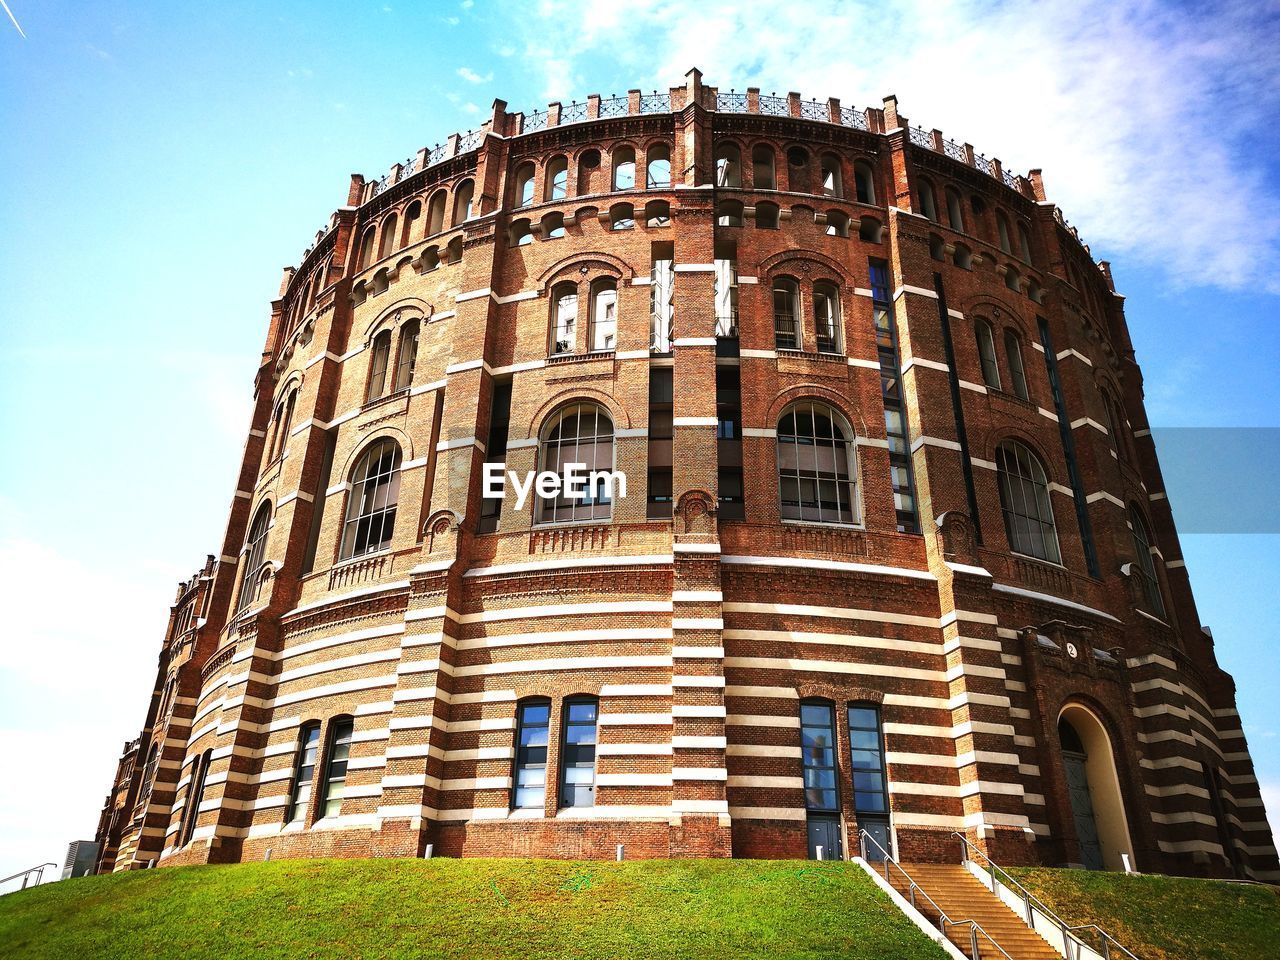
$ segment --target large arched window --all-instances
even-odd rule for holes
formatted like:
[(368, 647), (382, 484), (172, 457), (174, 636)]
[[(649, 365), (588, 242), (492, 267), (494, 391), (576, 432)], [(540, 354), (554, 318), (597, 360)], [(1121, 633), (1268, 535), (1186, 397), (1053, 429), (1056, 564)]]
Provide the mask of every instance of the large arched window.
[(1114, 396), (1104, 387), (1101, 392), (1103, 400), (1107, 423), (1118, 459), (1126, 462), (1129, 458), (1129, 452), (1127, 440), (1127, 427)]
[(657, 143), (650, 146), (646, 152), (646, 184), (649, 189), (666, 189), (671, 187), (671, 173), (670, 150), (666, 144)]
[(775, 153), (772, 147), (766, 144), (756, 144), (752, 150), (753, 187), (757, 190), (776, 190)]
[(819, 401), (806, 400), (794, 404), (785, 411), (777, 426), (777, 455), (780, 490), (781, 516), (785, 519), (848, 524), (857, 522), (856, 489), (852, 452), (852, 432), (842, 416), (830, 406)]
[(1016, 396), (1024, 400), (1029, 400), (1029, 393), (1025, 375), (1025, 370), (1021, 343), (1021, 339), (1013, 329), (1007, 329), (1004, 336), (1006, 355), (1010, 371), (1012, 388)]
[(835, 719), (832, 703), (824, 700), (803, 700), (800, 707), (801, 741), (806, 809), (810, 812), (834, 814), (839, 812), (837, 776)]
[(429, 236), (437, 234), (443, 230), (447, 200), (447, 191), (442, 189), (433, 194), (428, 204), (426, 235)]
[(1137, 574), (1149, 612), (1163, 619), (1166, 614), (1164, 603), (1152, 556), (1153, 540), (1144, 517), (1136, 505), (1131, 504), (1129, 509), (1136, 559), (1135, 573)]
[(1003, 211), (997, 211), (996, 215), (999, 247), (1005, 254), (1012, 253), (1010, 236), (1009, 223), (1007, 218)]
[(814, 284), (814, 307), (817, 348), (820, 353), (839, 353), (841, 349), (841, 307), (838, 287), (829, 281), (819, 281)]
[(614, 190), (629, 190), (634, 189), (636, 168), (635, 151), (632, 146), (621, 146), (614, 149), (611, 156), (612, 174), (612, 186)]
[(387, 370), (390, 362), (391, 334), (390, 330), (384, 330), (374, 338), (370, 360), (370, 369), (366, 395), (366, 403), (382, 396), (385, 390)]
[(996, 458), (999, 493), (1010, 547), (1014, 552), (1053, 563), (1060, 563), (1060, 553), (1046, 475), (1040, 460), (1029, 448), (1015, 441), (1004, 441), (997, 447)]
[(415, 200), (406, 207), (403, 230), (400, 246), (405, 246), (421, 238), (416, 235), (416, 226), (422, 215), (422, 204), (420, 200)]
[(193, 765), (188, 788), (186, 806), (181, 819), (181, 830), (178, 845), (183, 847), (190, 842), (197, 825), (200, 805), (203, 801), (204, 792), (212, 751), (208, 750), (197, 757)]
[(398, 392), (406, 389), (412, 384), (418, 346), (419, 330), (419, 323), (418, 319), (412, 319), (403, 325), (400, 332), (394, 391)]
[(618, 297), (617, 282), (612, 279), (602, 279), (594, 282), (591, 287), (590, 344), (590, 351), (608, 351), (616, 349), (618, 318)]
[(786, 277), (776, 279), (772, 288), (776, 346), (781, 349), (800, 349), (799, 321), (800, 314), (799, 295), (799, 285), (794, 279)]
[(339, 559), (343, 560), (387, 549), (391, 544), (396, 514), (400, 481), (401, 452), (398, 444), (387, 437), (374, 442), (357, 461), (350, 478), (351, 487), (347, 508)]
[(924, 216), (931, 221), (938, 222), (938, 217), (933, 184), (927, 180), (923, 179), (918, 182), (917, 193), (919, 208), (917, 212)]
[(741, 164), (739, 148), (734, 143), (723, 143), (716, 147), (715, 155), (716, 175), (715, 185), (720, 187), (735, 188), (741, 187)]
[(571, 281), (555, 285), (552, 292), (551, 355), (574, 353), (576, 346), (576, 329), (578, 309), (578, 295), (576, 286)]
[(558, 200), (567, 198), (567, 184), (568, 162), (566, 156), (560, 155), (549, 160), (546, 169), (546, 186), (545, 195), (548, 200)]
[(358, 270), (363, 270), (367, 268), (373, 263), (375, 250), (376, 226), (372, 225), (367, 228), (362, 237), (358, 260)]
[(144, 767), (142, 780), (138, 795), (136, 806), (144, 808), (150, 796), (158, 769), (159, 755), (158, 744), (153, 742), (148, 753), (146, 762)]
[(458, 226), (467, 220), (470, 216), (470, 208), (474, 193), (474, 180), (468, 179), (461, 182), (455, 190), (454, 196), (452, 220), (452, 226)]
[(980, 318), (975, 321), (975, 332), (977, 348), (980, 360), (983, 380), (986, 386), (992, 389), (1001, 389), (1001, 382), (996, 355), (994, 336), (992, 328), (989, 322)]
[(854, 172), (857, 202), (868, 204), (875, 204), (876, 200), (874, 184), (874, 175), (871, 165), (863, 161), (857, 161), (854, 166)]
[(382, 231), (379, 252), (379, 260), (392, 254), (397, 248), (397, 240), (396, 236), (398, 223), (397, 215), (393, 213), (385, 218), (382, 225)]
[(296, 404), (298, 388), (294, 388), (289, 394), (281, 409), (278, 425), (278, 432), (274, 457), (282, 456), (286, 448)]
[[(593, 471), (612, 471), (614, 462), (614, 443), (613, 424), (607, 412), (596, 403), (578, 402), (563, 407), (553, 416), (542, 434), (541, 469), (564, 477), (566, 469), (572, 465), (580, 465), (579, 472), (583, 479)], [(569, 484), (562, 484), (557, 496), (539, 498), (538, 515), (539, 522), (564, 522), (611, 518), (612, 490), (607, 477), (600, 477), (594, 485), (584, 482), (578, 491), (569, 490)]]
[(534, 199), (535, 165), (529, 161), (520, 165), (515, 172), (512, 198), (516, 207), (524, 207), (532, 204)]
[(1029, 231), (1023, 222), (1018, 222), (1017, 227), (1020, 255), (1023, 260), (1030, 263), (1032, 259)]
[(259, 572), (264, 560), (266, 542), (271, 519), (271, 504), (267, 502), (261, 505), (251, 524), (243, 553), (243, 562), (238, 610), (244, 610), (257, 595), (258, 579)]
[(947, 187), (945, 193), (948, 217), (948, 226), (955, 231), (964, 232), (964, 221), (960, 194), (953, 187)]

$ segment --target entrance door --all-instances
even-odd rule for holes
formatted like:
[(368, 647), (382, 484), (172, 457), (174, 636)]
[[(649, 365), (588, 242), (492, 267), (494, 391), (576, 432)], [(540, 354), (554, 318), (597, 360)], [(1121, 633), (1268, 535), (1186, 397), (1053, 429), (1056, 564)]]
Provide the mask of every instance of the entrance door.
[(808, 855), (810, 859), (818, 859), (818, 847), (822, 847), (822, 860), (842, 860), (842, 853), (839, 822), (833, 818), (821, 818), (809, 817), (808, 822)]
[(875, 843), (866, 842), (865, 859), (869, 862), (882, 862), (891, 850), (891, 844), (888, 820), (880, 820), (860, 816), (858, 824)]
[(1063, 750), (1064, 766), (1082, 864), (1087, 870), (1102, 870), (1103, 866), (1098, 834), (1085, 767), (1086, 756), (1081, 753)]

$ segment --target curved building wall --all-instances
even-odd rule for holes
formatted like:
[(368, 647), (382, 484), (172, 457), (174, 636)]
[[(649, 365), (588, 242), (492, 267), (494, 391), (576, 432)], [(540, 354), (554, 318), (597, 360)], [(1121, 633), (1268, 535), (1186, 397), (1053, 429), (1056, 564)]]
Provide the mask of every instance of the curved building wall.
[[(898, 116), (896, 101), (866, 112), (792, 98), (717, 93), (692, 72), (685, 87), (519, 115), (498, 104), (488, 124), (368, 183), (361, 177), (274, 301), (249, 436), (221, 556), (179, 594), (147, 725), (115, 793), (115, 867), (292, 856), (451, 855), (614, 856), (809, 856), (816, 843), (852, 854), (863, 828), (907, 858), (949, 858), (957, 830), (1008, 862), (1079, 863), (1089, 860), (1058, 719), (1069, 706), (1096, 716), (1109, 738), (1121, 803), (1100, 803), (1104, 837), (1127, 836), (1137, 869), (1263, 877), (1277, 865), (1228, 678), (1198, 622), (1147, 423), (1120, 296), (1045, 195), (1038, 171), (1024, 178)], [(523, 476), (579, 457), (626, 474), (627, 495), (579, 507), (481, 497), (486, 462)]]

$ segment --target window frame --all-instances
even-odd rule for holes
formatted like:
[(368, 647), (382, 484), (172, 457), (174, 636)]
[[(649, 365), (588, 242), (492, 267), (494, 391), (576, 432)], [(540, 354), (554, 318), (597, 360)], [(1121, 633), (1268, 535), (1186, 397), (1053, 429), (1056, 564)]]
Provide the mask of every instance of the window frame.
[(1137, 570), (1144, 599), (1148, 607), (1148, 612), (1162, 621), (1167, 618), (1167, 609), (1152, 552), (1157, 549), (1151, 529), (1142, 512), (1135, 503), (1129, 503), (1129, 518), (1137, 565)]
[(998, 391), (1002, 390), (1002, 385), (994, 337), (994, 329), (990, 321), (980, 317), (975, 319), (975, 341), (980, 363), (980, 371), (984, 385), (989, 389)]
[[(349, 769), (350, 749), (354, 741), (354, 718), (348, 714), (330, 719), (324, 759), (323, 775), (317, 800), (317, 820), (340, 816)], [(341, 776), (335, 776), (333, 770), (338, 764), (342, 765)], [(341, 790), (337, 797), (333, 796), (335, 787)], [(337, 757), (338, 750), (343, 749), (343, 756)], [(337, 808), (331, 812), (330, 807), (336, 802)]]
[[(557, 804), (560, 809), (591, 807), (596, 806), (596, 782), (599, 736), (599, 698), (588, 695), (575, 695), (564, 699), (561, 710), (560, 751), (558, 766), (558, 791)], [(594, 712), (593, 720), (589, 725), (594, 734), (590, 744), (590, 781), (585, 787), (580, 783), (570, 783), (569, 770), (583, 770), (587, 767), (567, 765), (570, 751), (575, 745), (569, 742), (571, 728), (584, 728), (588, 726), (586, 722), (572, 719), (573, 708), (590, 706)], [(579, 802), (580, 791), (585, 789), (590, 798), (590, 803)]]
[[(577, 284), (571, 281), (563, 281), (553, 285), (551, 291), (551, 309), (549, 345), (549, 356), (560, 356), (571, 355), (577, 352), (577, 339), (580, 297)], [(572, 314), (567, 316), (563, 304), (572, 300)]]
[(365, 399), (366, 404), (381, 398), (386, 393), (387, 377), (390, 361), (392, 339), (391, 330), (387, 329), (376, 333), (370, 345), (370, 357)]
[[(997, 483), (1007, 539), (1012, 553), (1062, 567), (1062, 555), (1051, 498), (1050, 482), (1042, 461), (1036, 453), (1023, 442), (1013, 439), (1005, 439), (996, 446)], [(1025, 512), (1028, 490), (1032, 493), (1031, 499), (1047, 516)], [(1040, 542), (1045, 546), (1044, 556), (1036, 551), (1032, 530), (1038, 530)], [(1028, 526), (1023, 536), (1015, 535), (1015, 518)], [(1013, 482), (1016, 478), (1019, 483), (1020, 499), (1023, 510), (1019, 513)], [(1010, 456), (1019, 472), (1011, 475), (1008, 465)], [(1030, 466), (1030, 470), (1023, 472), (1024, 466)]]
[[(348, 476), (348, 495), (339, 544), (338, 563), (389, 551), (393, 545), (402, 465), (402, 449), (394, 439), (384, 436), (372, 440), (361, 452)], [(375, 519), (382, 534), (375, 547), (372, 537)], [(390, 464), (384, 469), (383, 459), (390, 450)], [(385, 487), (390, 489), (383, 497), (381, 491)], [(357, 548), (363, 538), (364, 549)]]
[[(781, 276), (774, 278), (771, 287), (773, 301), (774, 336), (776, 349), (801, 350), (803, 345), (803, 337), (801, 328), (802, 308), (801, 292), (799, 281), (789, 276)], [(779, 326), (780, 317), (786, 317), (789, 311), (779, 311), (779, 294), (787, 296), (789, 308), (791, 333), (790, 338), (793, 342), (788, 343), (784, 342), (784, 328)]]
[[(528, 697), (517, 702), (512, 764), (512, 776), (509, 800), (509, 810), (545, 810), (547, 795), (547, 783), (546, 772), (549, 766), (550, 754), (551, 700), (546, 697)], [(542, 769), (541, 802), (536, 804), (519, 802), (521, 789), (520, 774), (522, 769), (538, 769)], [(543, 742), (540, 748), (543, 752), (541, 763), (522, 761), (522, 751), (540, 749), (536, 744), (531, 749), (523, 745), (525, 729), (541, 729), (545, 731)], [(545, 708), (546, 714), (545, 722), (532, 724), (525, 718), (525, 711), (537, 707)]]
[[(539, 469), (563, 476), (563, 468), (570, 463), (585, 463), (583, 459), (568, 459), (563, 452), (572, 446), (575, 455), (583, 445), (581, 430), (584, 410), (591, 409), (593, 418), (593, 432), (589, 438), (593, 460), (598, 459), (595, 448), (607, 442), (609, 449), (609, 462), (606, 466), (587, 465), (586, 473), (596, 470), (614, 471), (616, 467), (617, 448), (615, 428), (612, 413), (601, 404), (593, 400), (579, 399), (561, 405), (550, 415), (539, 433), (538, 458)], [(554, 499), (535, 496), (533, 506), (536, 525), (575, 523), (607, 523), (612, 521), (613, 501), (611, 497), (599, 498), (588, 495), (578, 500), (569, 500), (563, 491)], [(558, 432), (570, 416), (576, 416), (575, 433), (569, 438), (558, 436), (553, 439), (551, 435)], [(608, 434), (600, 433), (601, 421), (608, 423)], [(557, 469), (552, 469), (551, 453), (554, 448)]]
[(315, 795), (315, 775), (319, 759), (321, 722), (309, 721), (300, 725), (295, 749), (292, 780), (288, 805), (285, 809), (285, 824), (300, 822), (304, 823), (309, 819), (311, 803)]
[(392, 392), (399, 393), (412, 387), (421, 326), (418, 318), (412, 318), (401, 326), (398, 340), (397, 359)]
[(257, 577), (265, 560), (266, 545), (272, 523), (273, 513), (271, 502), (267, 500), (261, 503), (253, 515), (242, 551), (242, 561), (244, 565), (241, 575), (240, 593), (237, 602), (237, 615), (244, 611), (257, 596), (258, 586)]
[[(812, 298), (814, 307), (815, 341), (818, 354), (841, 355), (843, 351), (842, 322), (842, 305), (839, 285), (833, 281), (825, 279), (814, 281)], [(827, 314), (826, 320), (827, 334), (823, 333), (823, 313)]]
[[(798, 717), (800, 724), (799, 734), (802, 766), (802, 786), (806, 814), (830, 815), (839, 816), (841, 812), (840, 786), (839, 739), (834, 702), (824, 698), (805, 698), (799, 701)], [(823, 747), (815, 740), (814, 749), (830, 752), (830, 763), (817, 763), (810, 757), (810, 746), (807, 741), (809, 729), (824, 729), (830, 736), (829, 746)], [(805, 711), (825, 710), (828, 720), (826, 724), (808, 722)], [(824, 785), (821, 778), (811, 787), (810, 780), (810, 771), (830, 772), (830, 786)], [(831, 803), (827, 806), (825, 795), (816, 803), (812, 794), (831, 794)]]
[[(856, 435), (844, 414), (826, 401), (813, 397), (804, 397), (789, 403), (778, 417), (775, 448), (779, 515), (782, 522), (809, 523), (849, 527), (860, 526), (862, 516), (857, 455)], [(836, 496), (835, 518), (826, 516), (822, 492), (827, 485), (833, 485)], [(819, 469), (817, 449), (829, 446), (832, 471), (830, 475)], [(831, 425), (832, 437), (820, 437), (816, 423), (820, 415)], [(803, 469), (804, 449), (814, 450), (812, 469)], [(811, 433), (800, 434), (799, 416), (807, 414)], [(786, 496), (788, 481), (794, 483), (796, 503), (789, 503)], [(784, 458), (783, 451), (788, 442), (796, 449), (792, 458)], [(806, 502), (805, 493), (808, 487), (812, 487), (813, 501)], [(783, 424), (791, 417), (792, 433), (785, 432)], [(795, 467), (784, 467), (784, 459), (794, 459)], [(842, 465), (846, 472), (842, 477), (840, 471)], [(816, 516), (805, 515), (815, 510)]]
[(1006, 357), (1010, 372), (1011, 388), (1015, 396), (1025, 401), (1030, 401), (1029, 390), (1027, 382), (1021, 336), (1012, 328), (1006, 328), (1004, 335), (1004, 342)]

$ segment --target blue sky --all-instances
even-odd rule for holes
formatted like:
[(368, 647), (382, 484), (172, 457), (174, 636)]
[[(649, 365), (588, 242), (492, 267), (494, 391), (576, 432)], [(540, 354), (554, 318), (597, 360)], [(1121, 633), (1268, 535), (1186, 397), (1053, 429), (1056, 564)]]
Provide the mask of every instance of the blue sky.
[(218, 550), (247, 422), (255, 362), (281, 274), (345, 197), (350, 172), (379, 176), (394, 162), (482, 121), (496, 96), (517, 109), (677, 83), (694, 64), (721, 88), (755, 86), (868, 106), (895, 92), (903, 114), (1023, 171), (1042, 166), (1049, 194), (1114, 270), (1143, 368), (1152, 423), (1161, 428), (1254, 428), (1245, 447), (1267, 452), (1239, 471), (1227, 458), (1181, 453), (1167, 479), (1175, 515), (1190, 530), (1182, 540), (1203, 620), (1213, 627), (1222, 663), (1237, 676), (1241, 712), (1275, 823), (1280, 822), (1280, 682), (1271, 606), (1280, 572), (1280, 524), (1262, 508), (1255, 534), (1228, 534), (1205, 504), (1241, 493), (1257, 501), (1269, 491), (1280, 413), (1277, 255), (1280, 251), (1280, 9), (1275, 2), (1190, 5), (1092, 1), (1032, 4), (810, 2), (800, 17), (773, 4), (627, 0), (590, 7), (554, 2), (184, 4), (8, 2), (28, 38), (0, 19), (0, 165), (10, 179), (0, 218), (6, 253), (0, 260), (0, 446), (7, 469), (0, 470), (0, 752), (0, 874), (63, 855), (68, 840), (91, 837), (120, 745), (138, 731), (174, 586)]

